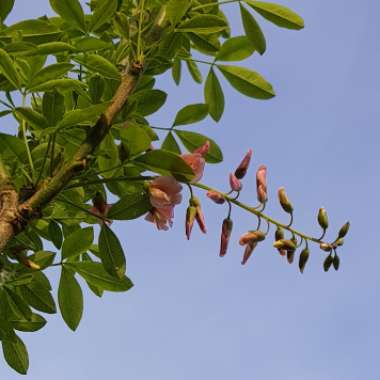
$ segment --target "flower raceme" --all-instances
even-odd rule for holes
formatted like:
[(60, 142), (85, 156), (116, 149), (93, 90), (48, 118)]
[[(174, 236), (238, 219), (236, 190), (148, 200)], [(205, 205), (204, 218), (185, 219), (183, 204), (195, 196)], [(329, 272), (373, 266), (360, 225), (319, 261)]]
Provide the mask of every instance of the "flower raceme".
[(173, 177), (167, 176), (161, 176), (150, 182), (148, 190), (152, 207), (152, 209), (146, 217), (146, 220), (155, 223), (159, 230), (166, 230), (172, 226), (172, 220), (174, 216), (174, 207), (182, 201), (182, 193), (181, 195), (182, 186)]
[(193, 171), (195, 175), (195, 176), (191, 182), (194, 183), (198, 182), (201, 178), (202, 178), (205, 166), (205, 161), (204, 157), (208, 152), (210, 148), (210, 143), (211, 142), (207, 141), (203, 145), (191, 153), (187, 154), (184, 154), (181, 156), (184, 161), (190, 166)]

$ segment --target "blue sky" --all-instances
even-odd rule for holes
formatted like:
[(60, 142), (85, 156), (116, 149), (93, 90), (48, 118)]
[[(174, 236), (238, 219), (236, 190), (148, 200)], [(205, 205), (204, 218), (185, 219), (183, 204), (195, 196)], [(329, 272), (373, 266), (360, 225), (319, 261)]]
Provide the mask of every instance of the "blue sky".
[[(127, 252), (129, 274), (136, 286), (127, 294), (107, 294), (100, 300), (86, 291), (85, 314), (77, 333), (70, 333), (59, 316), (54, 316), (42, 332), (23, 336), (29, 348), (31, 363), (29, 378), (39, 380), (126, 378), (136, 380), (161, 379), (170, 380), (211, 379), (228, 380), (232, 379), (333, 380), (375, 379), (380, 377), (378, 354), (380, 307), (378, 270), (380, 263), (378, 243), (379, 175), (379, 127), (380, 50), (378, 46), (380, 5), (370, 0), (344, 0), (304, 2), (290, 0), (280, 2), (296, 10), (305, 18), (306, 28), (300, 32), (282, 30), (262, 21), (269, 45), (265, 57), (256, 56), (245, 64), (261, 73), (274, 84), (278, 97), (263, 103), (243, 97), (225, 85), (227, 101), (226, 113), (219, 125), (208, 120), (191, 129), (211, 135), (224, 149), (225, 160), (221, 165), (207, 167), (204, 182), (220, 188), (226, 188), (228, 172), (234, 168), (248, 148), (254, 148), (254, 166), (264, 162), (268, 167), (270, 198), (269, 212), (278, 217), (283, 217), (276, 202), (276, 189), (283, 184), (296, 207), (296, 226), (317, 235), (316, 213), (319, 207), (325, 206), (330, 214), (332, 236), (348, 218), (352, 224), (352, 230), (341, 253), (341, 271), (324, 273), (322, 269), (323, 254), (315, 247), (305, 274), (300, 276), (296, 265), (289, 266), (274, 252), (269, 241), (258, 248), (246, 268), (240, 265), (242, 251), (237, 242), (239, 235), (255, 225), (255, 220), (238, 209), (234, 210), (235, 229), (229, 254), (222, 260), (218, 257), (220, 225), (225, 209), (211, 204), (202, 196), (208, 229), (207, 237), (195, 230), (191, 242), (185, 241), (183, 223), (185, 206), (177, 208), (174, 228), (169, 232), (158, 232), (144, 220), (115, 225)], [(155, 125), (168, 126), (179, 108), (189, 103), (202, 101), (202, 88), (186, 78), (179, 89), (174, 86), (169, 76), (162, 76), (157, 86), (171, 93), (167, 105), (153, 120)], [(17, 0), (12, 19), (30, 18), (47, 12), (48, 0)], [(253, 168), (245, 181), (245, 191), (242, 198), (255, 203), (254, 172)], [(231, 16), (234, 34), (242, 33), (235, 6), (225, 6)], [(0, 371), (7, 380), (20, 378), (0, 361)]]

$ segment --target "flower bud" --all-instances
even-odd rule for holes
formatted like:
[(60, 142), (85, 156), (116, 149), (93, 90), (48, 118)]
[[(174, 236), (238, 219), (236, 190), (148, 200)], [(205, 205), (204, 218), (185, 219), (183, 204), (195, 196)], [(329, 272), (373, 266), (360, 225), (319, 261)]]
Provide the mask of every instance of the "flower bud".
[(227, 252), (227, 250), (233, 226), (233, 221), (229, 218), (227, 218), (223, 220), (221, 238), (220, 253), (220, 257), (224, 257)]
[(246, 245), (249, 241), (258, 242), (265, 240), (266, 236), (262, 231), (256, 230), (258, 231), (250, 231), (244, 234), (240, 237), (239, 244), (242, 245)]
[(194, 224), (196, 213), (196, 209), (194, 206), (190, 206), (187, 208), (186, 219), (185, 228), (186, 232), (186, 236), (189, 241), (190, 238), (192, 229)]
[(234, 173), (237, 178), (237, 179), (241, 179), (246, 175), (250, 162), (253, 153), (254, 152), (250, 149), (245, 156), (238, 167), (235, 171), (235, 173)]
[(190, 200), (190, 205), (194, 207), (195, 207), (196, 212), (195, 214), (195, 218), (202, 232), (205, 233), (207, 232), (206, 229), (205, 221), (203, 213), (199, 199), (197, 197), (193, 196)]
[(238, 192), (241, 191), (242, 187), (242, 185), (240, 181), (235, 175), (236, 174), (230, 173), (229, 180), (231, 189), (234, 191)]
[(284, 239), (284, 231), (281, 227), (277, 227), (275, 234), (275, 241)]
[(273, 246), (278, 249), (283, 249), (293, 251), (297, 249), (296, 244), (291, 240), (282, 239), (275, 242)]
[(339, 232), (338, 237), (341, 238), (345, 237), (346, 236), (348, 232), (350, 227), (350, 223), (348, 222), (342, 226)]
[(243, 257), (241, 264), (244, 265), (245, 265), (252, 254), (252, 253), (256, 247), (257, 246), (257, 242), (251, 242), (247, 244), (244, 252)]
[(217, 204), (223, 204), (225, 203), (225, 199), (221, 193), (217, 191), (213, 190), (209, 190), (206, 195), (208, 195), (206, 196)]
[(309, 250), (310, 249), (307, 248), (303, 249), (300, 255), (299, 260), (299, 268), (301, 273), (303, 273), (307, 262), (309, 258), (310, 254)]
[(102, 215), (106, 214), (107, 204), (102, 193), (101, 192), (97, 192), (92, 201), (93, 203), (94, 208)]
[(267, 181), (266, 177), (267, 173), (267, 167), (261, 164), (257, 171), (256, 176), (256, 182), (257, 196), (258, 200), (261, 204), (266, 202), (268, 197), (267, 194)]
[(328, 218), (327, 213), (325, 209), (326, 208), (320, 208), (318, 215), (318, 222), (322, 229), (325, 230), (327, 229), (329, 224), (328, 222)]
[(330, 252), (332, 250), (332, 246), (329, 244), (325, 243), (321, 243), (320, 245), (320, 249), (326, 252)]
[(328, 255), (324, 261), (323, 266), (325, 272), (329, 272), (328, 271), (333, 263), (333, 259), (331, 253), (329, 256)]
[(338, 271), (340, 266), (340, 259), (338, 255), (336, 253), (333, 259), (333, 265), (335, 270)]
[(335, 247), (343, 246), (344, 242), (344, 240), (345, 239), (341, 238), (337, 240), (334, 244)]
[(279, 201), (284, 211), (290, 214), (294, 213), (293, 212), (293, 207), (289, 200), (285, 191), (284, 187), (280, 187), (278, 191), (278, 195)]
[(289, 264), (292, 264), (293, 263), (295, 255), (295, 251), (293, 250), (288, 250), (287, 252), (286, 250), (287, 260)]

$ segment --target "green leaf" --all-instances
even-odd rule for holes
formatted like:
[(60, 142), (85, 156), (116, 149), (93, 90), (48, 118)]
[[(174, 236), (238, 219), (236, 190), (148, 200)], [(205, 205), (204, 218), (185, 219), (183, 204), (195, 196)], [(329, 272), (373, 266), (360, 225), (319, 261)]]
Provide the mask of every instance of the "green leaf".
[(121, 76), (119, 71), (116, 66), (107, 59), (99, 55), (95, 54), (90, 54), (83, 57), (78, 57), (78, 56), (74, 58), (75, 61), (81, 64), (89, 70), (95, 73), (99, 73), (101, 75), (106, 78), (112, 79), (119, 80)]
[(48, 122), (44, 116), (36, 111), (30, 108), (24, 107), (19, 107), (14, 110), (14, 113), (19, 119), (24, 120), (31, 126), (34, 128), (32, 129), (40, 130), (48, 127)]
[(112, 44), (109, 43), (98, 38), (87, 36), (85, 36), (80, 39), (75, 41), (74, 42), (74, 43), (76, 50), (80, 52), (84, 52), (94, 50), (100, 50), (112, 47)]
[(93, 105), (86, 108), (78, 109), (70, 111), (65, 114), (63, 118), (57, 125), (58, 128), (65, 128), (85, 123), (92, 124), (97, 121), (100, 115), (104, 113), (110, 103), (103, 103), (101, 104)]
[(145, 130), (141, 127), (134, 125), (130, 125), (125, 128), (120, 129), (120, 137), (124, 147), (129, 157), (134, 156), (141, 153), (146, 151), (150, 146), (152, 140)]
[(240, 8), (241, 16), (244, 28), (246, 35), (254, 48), (262, 55), (266, 52), (266, 42), (265, 37), (259, 25), (253, 16), (240, 4)]
[(166, 137), (161, 147), (161, 149), (177, 154), (181, 154), (181, 151), (179, 146), (172, 132), (169, 132)]
[(54, 260), (56, 254), (54, 252), (46, 251), (37, 251), (36, 253), (30, 256), (30, 259), (37, 264), (43, 269), (44, 269), (52, 264)]
[(217, 144), (213, 140), (208, 137), (195, 132), (187, 131), (183, 131), (175, 130), (176, 135), (177, 135), (188, 150), (192, 152), (203, 145), (204, 145), (208, 140), (210, 144), (210, 148), (208, 153), (204, 157), (207, 163), (218, 163), (223, 161), (223, 155), (221, 150)]
[(225, 41), (215, 58), (218, 61), (241, 61), (249, 57), (254, 53), (255, 49), (249, 40), (247, 36), (238, 36), (236, 37), (232, 37)]
[(204, 93), (205, 101), (209, 108), (209, 113), (212, 118), (216, 121), (220, 120), (223, 114), (225, 105), (225, 100), (223, 90), (220, 84), (219, 80), (214, 71), (211, 67), (205, 84)]
[(182, 23), (178, 26), (176, 30), (182, 32), (192, 32), (200, 34), (210, 34), (222, 31), (228, 28), (226, 21), (222, 18), (214, 15), (198, 15)]
[(116, 203), (112, 206), (107, 215), (107, 217), (113, 220), (130, 220), (135, 219), (145, 214), (151, 209), (151, 205), (148, 197), (145, 191), (141, 191), (128, 194), (124, 196)]
[(58, 223), (53, 220), (51, 220), (48, 227), (48, 234), (50, 239), (53, 243), (56, 248), (59, 249), (62, 247), (63, 239), (63, 235), (60, 227)]
[(105, 270), (102, 264), (93, 262), (78, 262), (74, 263), (67, 263), (63, 265), (75, 271), (86, 280), (90, 284), (101, 289), (116, 292), (121, 292), (129, 290), (133, 285), (130, 279), (125, 276), (121, 279), (119, 279), (108, 274)]
[(47, 42), (49, 43), (40, 44), (37, 48), (33, 48), (23, 54), (23, 56), (29, 56), (57, 54), (65, 52), (71, 52), (75, 50), (75, 48), (71, 45), (67, 43), (63, 42)]
[(172, 75), (173, 79), (177, 86), (178, 85), (179, 85), (181, 78), (181, 74), (182, 64), (180, 59), (179, 58), (175, 58), (177, 59), (174, 59), (172, 69)]
[(202, 83), (203, 80), (202, 75), (197, 65), (194, 61), (186, 60), (186, 63), (191, 76), (196, 83)]
[(158, 173), (164, 175), (171, 175), (180, 181), (187, 182), (191, 181), (194, 177), (194, 173), (191, 168), (182, 158), (177, 155), (167, 151), (161, 150), (154, 150), (136, 158), (134, 162), (141, 165), (145, 168), (153, 172)]
[(94, 232), (92, 227), (85, 227), (87, 228), (80, 229), (72, 233), (68, 236), (65, 239), (62, 246), (62, 258), (65, 259), (70, 257), (77, 256), (81, 254), (86, 252), (91, 246), (93, 242), (94, 238)]
[(22, 297), (18, 294), (11, 288), (4, 288), (5, 292), (1, 295), (6, 298), (6, 302), (8, 303), (8, 307), (11, 313), (11, 318), (28, 320), (32, 317), (32, 312), (29, 306)]
[(4, 158), (4, 153), (7, 151), (12, 153), (19, 161), (19, 162), (23, 162), (26, 161), (27, 157), (25, 149), (25, 146), (21, 139), (19, 139), (16, 137), (1, 133), (0, 134), (0, 153)]
[(5, 21), (6, 18), (9, 14), (13, 8), (15, 1), (16, 0), (1, 0), (0, 15), (0, 19), (1, 21)]
[(166, 17), (169, 21), (172, 26), (176, 26), (182, 19), (185, 15), (190, 5), (190, 1), (188, 0), (169, 0), (167, 4), (166, 5)]
[(110, 228), (106, 224), (102, 224), (100, 233), (99, 238), (99, 250), (102, 262), (104, 267), (109, 274), (118, 278), (122, 278), (125, 274), (126, 268), (126, 261), (124, 252), (122, 247), (118, 238)]
[(152, 89), (140, 91), (134, 95), (130, 97), (129, 102), (136, 101), (136, 113), (140, 114), (143, 116), (147, 116), (152, 114), (156, 112), (163, 106), (166, 101), (167, 97), (166, 93), (160, 90)]
[(28, 88), (32, 88), (51, 80), (58, 79), (63, 76), (67, 74), (74, 66), (74, 65), (67, 63), (59, 63), (53, 64), (45, 67), (36, 73), (34, 73), (31, 79), (28, 84)]
[(188, 105), (182, 108), (177, 114), (174, 121), (173, 126), (185, 125), (190, 124), (196, 123), (202, 120), (207, 117), (208, 113), (208, 104), (197, 103), (199, 104), (194, 104)]
[(241, 93), (247, 96), (258, 99), (269, 99), (275, 96), (275, 94), (272, 85), (268, 82), (258, 73), (243, 67), (233, 66), (228, 66), (218, 65), (218, 67), (224, 76), (231, 85), (237, 90)]
[(4, 357), (7, 362), (9, 366), (19, 373), (25, 375), (29, 367), (29, 359), (27, 350), (25, 345), (21, 339), (16, 335), (14, 340), (10, 341), (11, 340), (3, 340), (2, 345)]
[(0, 74), (3, 74), (8, 81), (16, 88), (20, 88), (21, 84), (21, 80), (17, 71), (15, 65), (13, 61), (6, 51), (0, 48)]
[(118, 0), (104, 0), (98, 3), (93, 14), (91, 18), (90, 25), (89, 27), (90, 31), (95, 31), (97, 30), (106, 23), (111, 20), (112, 17), (117, 9), (118, 5)]
[(23, 297), (27, 302), (31, 306), (35, 309), (47, 313), (52, 314), (56, 313), (56, 308), (54, 300), (51, 295), (50, 291), (40, 284), (34, 281), (28, 285), (20, 286)]
[(32, 314), (32, 316), (30, 320), (15, 320), (11, 322), (13, 327), (17, 330), (25, 332), (33, 332), (37, 331), (41, 329), (45, 326), (47, 322), (46, 321), (43, 317), (38, 314)]
[(75, 91), (82, 95), (87, 95), (83, 88), (86, 86), (82, 82), (72, 79), (67, 78), (61, 79), (51, 80), (40, 84), (34, 87), (28, 88), (32, 92), (40, 92), (53, 91), (55, 90), (61, 92), (69, 91), (70, 90)]
[(76, 330), (79, 324), (82, 317), (83, 311), (83, 296), (81, 288), (79, 284), (71, 270), (65, 268), (65, 266), (62, 266), (61, 274), (58, 291), (58, 301), (61, 313), (64, 320), (69, 328), (74, 331)]
[(50, 92), (45, 92), (42, 99), (42, 110), (43, 114), (47, 120), (49, 125), (52, 126), (56, 125), (62, 119), (65, 112), (64, 96), (56, 91), (52, 91)]
[(85, 24), (84, 13), (79, 1), (77, 0), (49, 0), (51, 6), (56, 13), (63, 18), (66, 22), (74, 27), (79, 30), (85, 32), (86, 30)]
[(113, 136), (109, 132), (105, 137), (101, 143), (99, 148), (98, 163), (99, 169), (103, 174), (106, 178), (112, 177), (116, 170), (115, 168), (118, 164), (120, 162), (119, 157), (119, 153), (118, 148), (115, 143)]
[(255, 10), (262, 16), (269, 21), (280, 27), (291, 29), (299, 30), (304, 28), (304, 20), (300, 16), (290, 9), (284, 6), (277, 4), (266, 2), (250, 0), (244, 0), (249, 5)]

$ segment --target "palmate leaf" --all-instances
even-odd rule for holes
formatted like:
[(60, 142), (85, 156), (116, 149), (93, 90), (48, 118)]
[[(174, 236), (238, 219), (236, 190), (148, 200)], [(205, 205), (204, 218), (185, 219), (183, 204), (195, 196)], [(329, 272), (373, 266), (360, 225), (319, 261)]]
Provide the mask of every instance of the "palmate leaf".
[(81, 254), (86, 252), (91, 246), (93, 242), (94, 238), (94, 232), (92, 227), (85, 227), (87, 228), (80, 229), (72, 233), (68, 236), (65, 239), (62, 246), (62, 258), (65, 259), (70, 257), (77, 256)]

